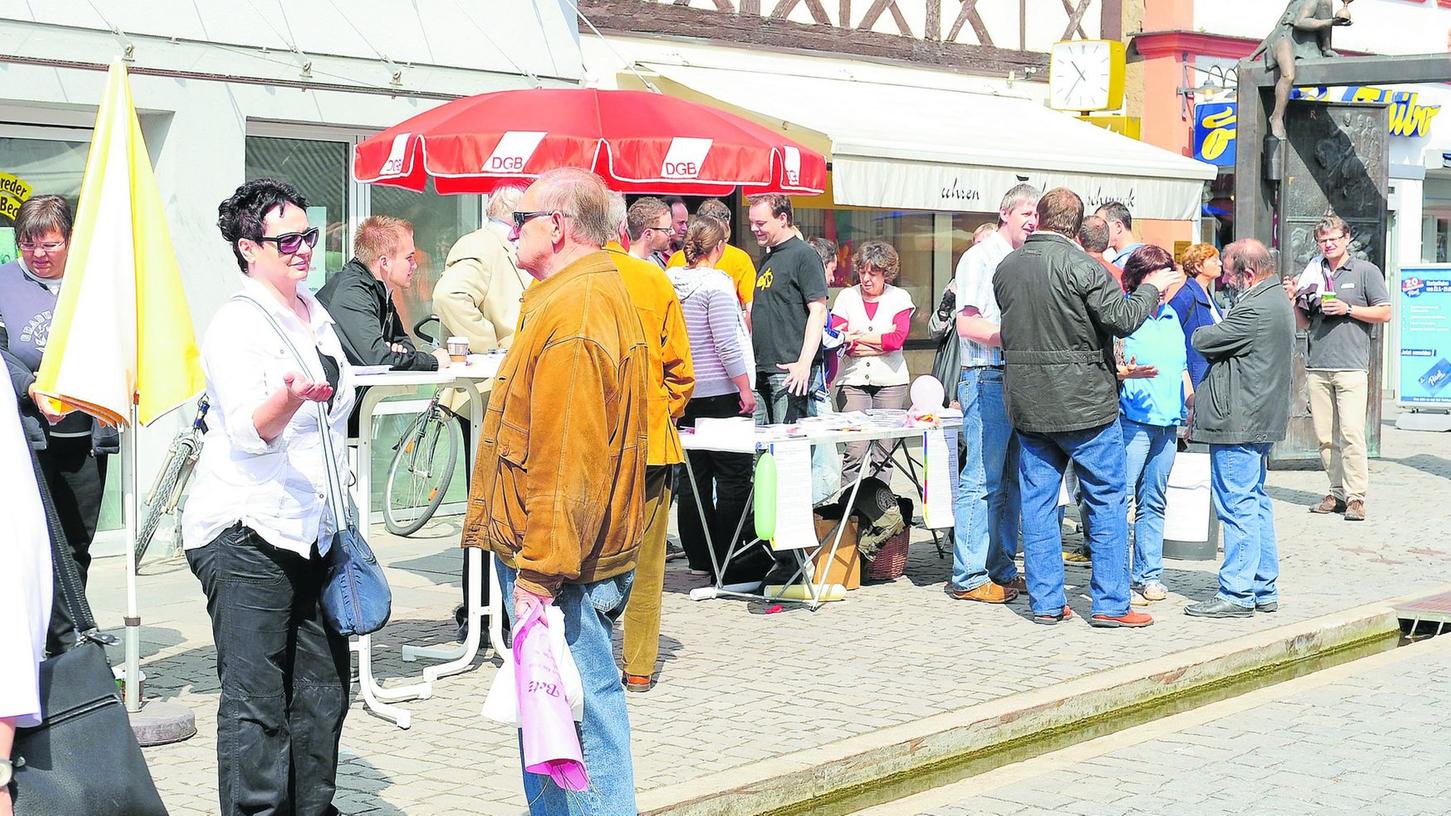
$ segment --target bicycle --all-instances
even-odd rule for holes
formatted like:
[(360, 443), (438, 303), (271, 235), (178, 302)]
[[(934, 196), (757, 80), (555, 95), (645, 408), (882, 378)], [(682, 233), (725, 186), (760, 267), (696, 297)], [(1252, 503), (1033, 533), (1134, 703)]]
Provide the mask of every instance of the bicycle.
[[(432, 517), (445, 498), (458, 456), (459, 442), (453, 432), (455, 414), (440, 404), (440, 393), (436, 390), (426, 409), (414, 418), (398, 440), (385, 482), (383, 514), (386, 528), (395, 535), (409, 536), (421, 529)], [(413, 328), (413, 334), (431, 345), (436, 345), (436, 340), (423, 330), (423, 325), (439, 320), (435, 314), (418, 321)]]
[(175, 514), (185, 495), (186, 488), (200, 454), (206, 428), (205, 417), (209, 408), (209, 400), (204, 394), (199, 400), (196, 414), (190, 426), (178, 434), (171, 443), (165, 462), (144, 503), (146, 509), (139, 526), (135, 546), (135, 561), (139, 567), (164, 515)]

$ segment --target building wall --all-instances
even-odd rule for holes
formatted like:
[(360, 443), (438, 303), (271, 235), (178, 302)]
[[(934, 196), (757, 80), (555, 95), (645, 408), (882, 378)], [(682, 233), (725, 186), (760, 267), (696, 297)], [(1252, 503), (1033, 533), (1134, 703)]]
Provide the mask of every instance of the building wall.
[[(229, 249), (216, 231), (217, 205), (245, 179), (247, 136), (315, 137), (342, 144), (395, 124), (456, 96), (509, 87), (574, 84), (582, 74), (574, 21), (555, 0), (485, 0), (464, 5), (445, 0), (421, 0), (406, 5), (385, 0), (283, 4), (274, 0), (199, 4), (169, 0), (141, 4), (115, 0), (86, 3), (7, 3), (0, 7), (0, 137), (46, 140), (59, 128), (81, 142), (88, 139), (111, 60), (128, 56), (133, 94), (156, 173), (197, 334), (202, 337), (210, 317), (238, 286), (238, 270)], [(140, 483), (145, 491), (171, 437), (189, 418), (178, 412), (141, 431)], [(367, 210), (368, 192), (346, 182), (346, 167), (340, 164), (337, 183), (348, 188), (348, 217), (335, 241), (345, 253), (350, 229)], [(0, 173), (12, 159), (0, 154)], [(450, 203), (467, 213), (466, 201)]]

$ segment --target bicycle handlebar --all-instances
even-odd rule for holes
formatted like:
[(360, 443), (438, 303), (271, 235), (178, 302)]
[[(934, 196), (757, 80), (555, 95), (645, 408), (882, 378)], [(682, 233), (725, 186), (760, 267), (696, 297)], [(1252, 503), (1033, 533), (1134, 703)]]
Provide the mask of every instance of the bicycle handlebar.
[(416, 322), (413, 327), (413, 334), (426, 342), (434, 345), (438, 345), (438, 339), (427, 332), (424, 331), (422, 327), (431, 322), (439, 323), (441, 329), (441, 319), (435, 314), (431, 314)]

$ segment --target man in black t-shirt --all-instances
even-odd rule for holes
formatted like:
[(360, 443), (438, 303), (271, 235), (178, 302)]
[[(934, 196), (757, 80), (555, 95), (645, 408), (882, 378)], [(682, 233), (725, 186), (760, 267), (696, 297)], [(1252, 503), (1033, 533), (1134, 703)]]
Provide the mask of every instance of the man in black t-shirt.
[(767, 194), (750, 197), (748, 215), (751, 232), (767, 253), (759, 269), (751, 315), (756, 366), (757, 424), (791, 423), (807, 415), (811, 365), (820, 342), (827, 318), (827, 291), (823, 266), (819, 255), (795, 234), (791, 201), (785, 195)]

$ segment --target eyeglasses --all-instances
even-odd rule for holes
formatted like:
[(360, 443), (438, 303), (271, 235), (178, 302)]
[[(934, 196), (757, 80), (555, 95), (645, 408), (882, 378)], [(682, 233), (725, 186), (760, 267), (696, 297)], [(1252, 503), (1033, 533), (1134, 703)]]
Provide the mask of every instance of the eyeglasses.
[(1325, 236), (1317, 239), (1320, 244), (1332, 244), (1348, 238), (1348, 234), (1342, 234), (1337, 236)]
[(314, 227), (302, 232), (287, 233), (275, 236), (263, 236), (257, 240), (261, 242), (270, 241), (275, 243), (280, 254), (289, 255), (294, 255), (300, 252), (304, 243), (309, 248), (315, 247), (320, 235), (320, 228)]
[(654, 226), (646, 228), (648, 229), (652, 229), (658, 232), (668, 233), (673, 231), (673, 225), (668, 224), (663, 226)]
[(50, 242), (44, 242), (40, 243), (27, 241), (21, 241), (17, 243), (18, 248), (27, 252), (32, 252), (38, 250), (42, 250), (48, 253), (52, 253), (58, 251), (66, 246), (66, 241)]
[(511, 213), (514, 225), (516, 230), (522, 230), (525, 224), (529, 221), (535, 218), (549, 216), (557, 213), (564, 217), (573, 217), (569, 214), (558, 210), (548, 210), (546, 211), (515, 211)]

